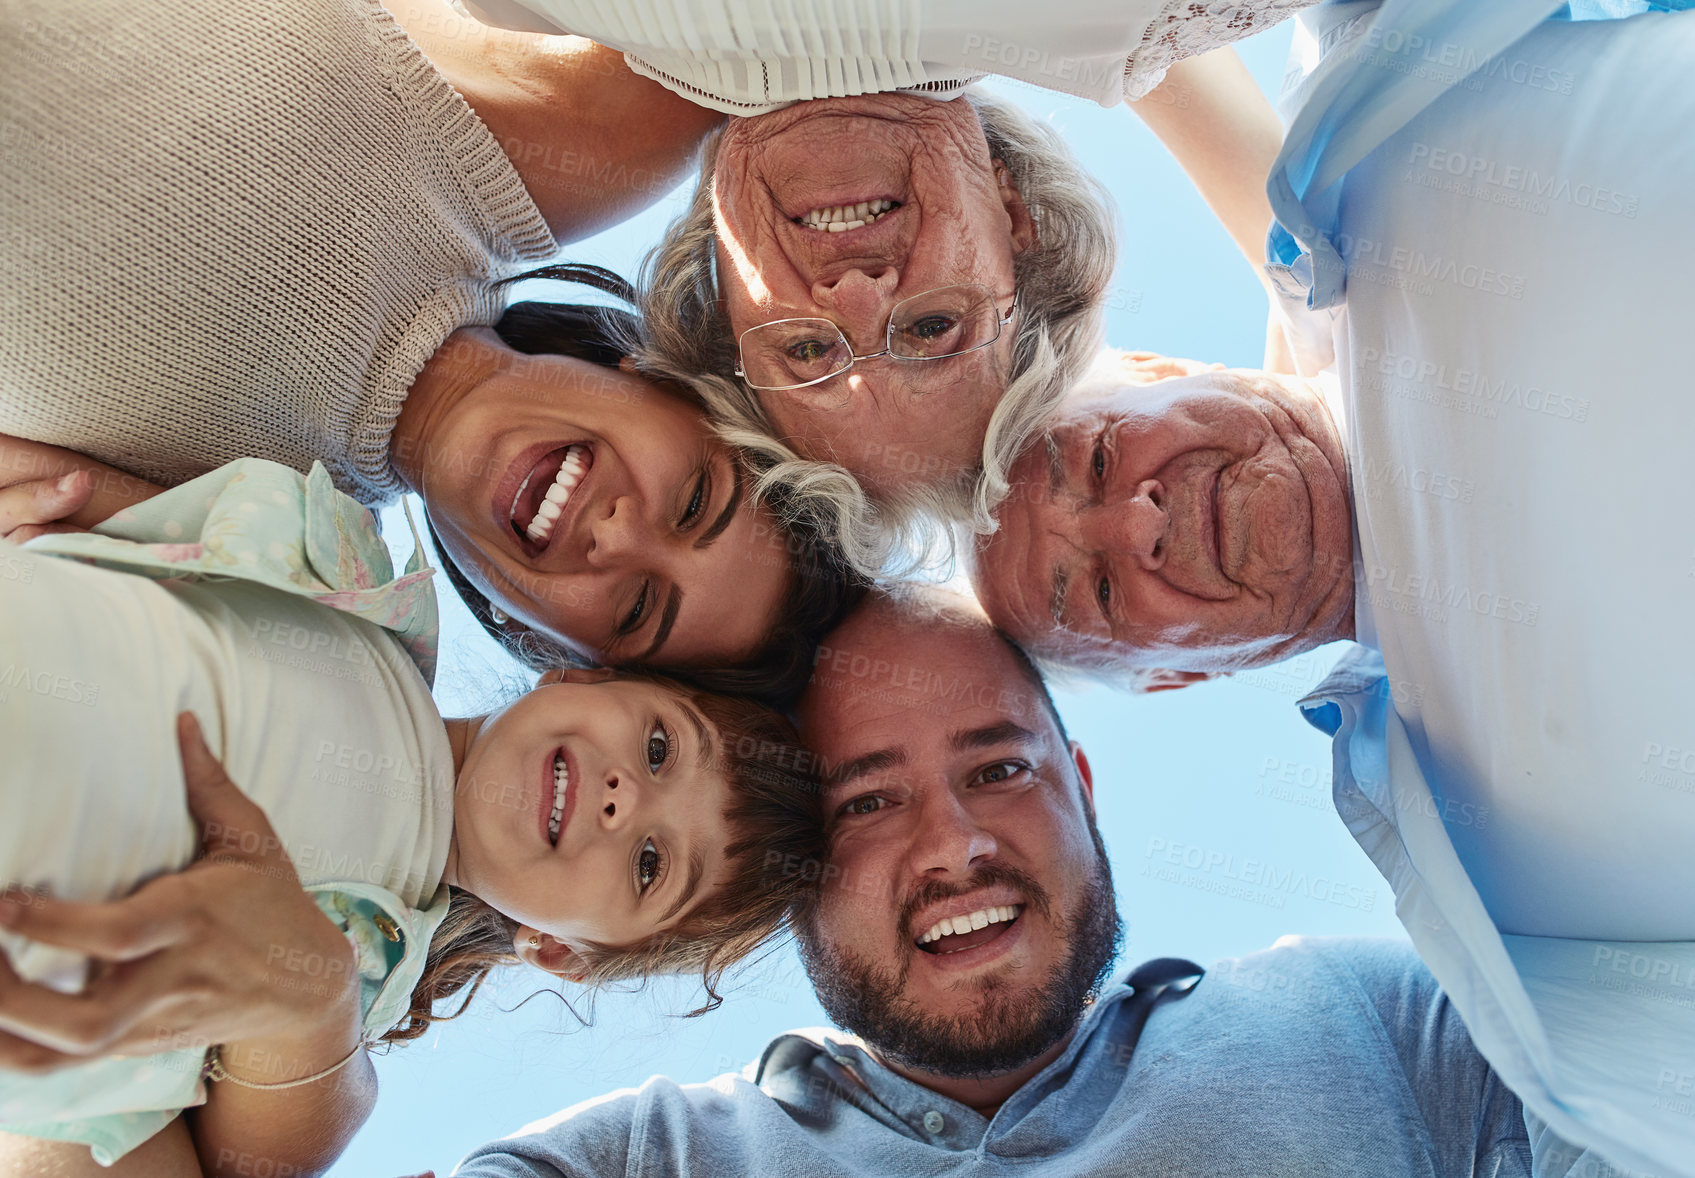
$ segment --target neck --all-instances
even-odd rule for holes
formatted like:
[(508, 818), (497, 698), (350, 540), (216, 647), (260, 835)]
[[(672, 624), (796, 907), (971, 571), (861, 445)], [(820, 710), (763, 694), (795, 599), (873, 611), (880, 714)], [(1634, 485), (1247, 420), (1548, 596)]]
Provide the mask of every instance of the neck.
[(965, 1078), (946, 1076), (904, 1066), (885, 1057), (881, 1052), (871, 1049), (873, 1056), (892, 1071), (940, 1095), (971, 1108), (986, 1118), (992, 1118), (1004, 1102), (1063, 1053), (1072, 1038), (1072, 1033), (1068, 1033), (1040, 1055), (1020, 1068), (991, 1076)]
[[(455, 783), (454, 798), (454, 810), (456, 815), (461, 792), (459, 778), (469, 752), (488, 716), (483, 715), (465, 718), (442, 718), (451, 750)], [(457, 865), (457, 824), (455, 823), (449, 846), (443, 877), (445, 883), (458, 885)]]

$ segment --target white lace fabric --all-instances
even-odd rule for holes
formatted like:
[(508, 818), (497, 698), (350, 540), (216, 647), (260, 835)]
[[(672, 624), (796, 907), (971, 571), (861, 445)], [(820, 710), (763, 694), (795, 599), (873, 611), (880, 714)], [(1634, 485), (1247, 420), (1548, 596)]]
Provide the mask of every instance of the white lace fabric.
[(1171, 0), (1146, 29), (1141, 44), (1130, 56), (1125, 67), (1124, 94), (1127, 101), (1139, 100), (1160, 83), (1171, 66), (1180, 61), (1235, 42), (1276, 25), (1317, 0), (1252, 0), (1243, 4), (1227, 0)]

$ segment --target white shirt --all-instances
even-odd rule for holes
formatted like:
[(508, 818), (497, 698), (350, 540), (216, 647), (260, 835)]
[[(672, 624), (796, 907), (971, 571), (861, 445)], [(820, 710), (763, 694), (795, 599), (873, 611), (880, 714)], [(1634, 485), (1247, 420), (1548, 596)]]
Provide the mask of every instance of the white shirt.
[(1112, 106), (1141, 97), (1160, 83), (1171, 64), (1270, 27), (1314, 0), (1206, 0), (1072, 0), (1047, 5), (1018, 0), (813, 0), (804, 4), (773, 4), (747, 0), (517, 0), (518, 4), (560, 29), (624, 51), (631, 68), (705, 107), (750, 116), (803, 100), (900, 90), (951, 98), (984, 75), (1000, 75)]

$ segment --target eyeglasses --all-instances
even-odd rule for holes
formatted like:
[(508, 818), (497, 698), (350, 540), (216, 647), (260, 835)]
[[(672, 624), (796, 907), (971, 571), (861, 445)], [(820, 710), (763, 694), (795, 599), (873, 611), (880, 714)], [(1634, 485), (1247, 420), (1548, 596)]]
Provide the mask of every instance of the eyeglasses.
[(880, 358), (915, 361), (941, 360), (990, 346), (1017, 311), (1016, 291), (1007, 314), (1002, 318), (993, 291), (977, 283), (941, 287), (906, 299), (894, 305), (886, 330), (885, 349), (867, 354), (855, 354), (840, 328), (831, 320), (819, 318), (787, 318), (755, 326), (740, 334), (737, 374), (756, 390), (781, 391), (814, 386), (848, 371), (858, 361)]

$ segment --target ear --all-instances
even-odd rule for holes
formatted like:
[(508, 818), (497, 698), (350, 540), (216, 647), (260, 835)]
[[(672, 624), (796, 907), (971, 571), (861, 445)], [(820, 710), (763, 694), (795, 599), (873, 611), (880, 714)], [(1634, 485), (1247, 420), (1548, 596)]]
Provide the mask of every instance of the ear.
[(1092, 769), (1082, 747), (1076, 740), (1069, 741), (1069, 751), (1080, 782), (1081, 792), (1091, 812), (1094, 810)]
[(606, 682), (616, 678), (617, 672), (611, 668), (569, 668), (553, 668), (541, 674), (536, 683), (537, 688), (563, 682), (577, 684), (597, 684)]
[(992, 160), (1002, 204), (1011, 219), (1011, 239), (1015, 258), (1038, 243), (1038, 230), (1021, 194), (1013, 183), (1009, 170), (1002, 160)]
[(1220, 672), (1204, 672), (1161, 670), (1147, 670), (1139, 672), (1137, 689), (1144, 692), (1174, 690), (1217, 677)]
[(574, 949), (550, 935), (526, 926), (520, 926), (514, 935), (514, 949), (518, 957), (526, 964), (573, 983), (581, 984), (587, 973)]

